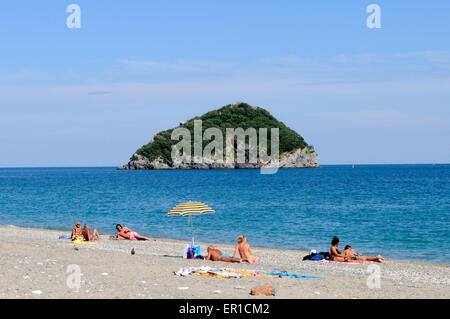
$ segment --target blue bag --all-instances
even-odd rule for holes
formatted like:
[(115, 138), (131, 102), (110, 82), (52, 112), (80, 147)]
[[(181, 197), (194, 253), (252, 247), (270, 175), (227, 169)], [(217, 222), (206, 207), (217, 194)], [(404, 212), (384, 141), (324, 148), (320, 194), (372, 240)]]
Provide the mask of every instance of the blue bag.
[(309, 259), (317, 261), (320, 260), (324, 259), (324, 255), (320, 254), (317, 254), (313, 256)]
[(184, 253), (183, 258), (188, 259), (195, 259), (196, 257), (200, 256), (200, 245), (186, 244)]

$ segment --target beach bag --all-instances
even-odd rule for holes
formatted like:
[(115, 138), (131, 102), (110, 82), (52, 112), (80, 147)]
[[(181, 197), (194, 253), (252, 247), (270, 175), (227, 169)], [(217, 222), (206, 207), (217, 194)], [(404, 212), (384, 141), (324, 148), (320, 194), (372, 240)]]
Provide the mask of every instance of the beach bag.
[(183, 258), (188, 259), (194, 259), (200, 256), (200, 245), (186, 244), (184, 250)]
[(311, 256), (310, 260), (312, 260), (316, 261), (324, 259), (324, 256), (321, 254), (316, 254), (312, 256)]
[(325, 260), (329, 260), (330, 256), (330, 253), (328, 252), (319, 252), (319, 254), (323, 255), (323, 256)]

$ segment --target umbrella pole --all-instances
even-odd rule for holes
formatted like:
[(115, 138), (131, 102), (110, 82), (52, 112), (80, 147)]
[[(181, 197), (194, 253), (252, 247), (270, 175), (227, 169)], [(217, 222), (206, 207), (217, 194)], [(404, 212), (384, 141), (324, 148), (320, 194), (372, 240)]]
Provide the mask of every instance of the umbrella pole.
[(194, 246), (194, 235), (193, 220), (192, 215), (189, 215), (189, 223), (191, 224), (192, 236), (192, 243)]
[(192, 244), (195, 245), (194, 240), (194, 232), (193, 221), (193, 217), (191, 220), (192, 235)]

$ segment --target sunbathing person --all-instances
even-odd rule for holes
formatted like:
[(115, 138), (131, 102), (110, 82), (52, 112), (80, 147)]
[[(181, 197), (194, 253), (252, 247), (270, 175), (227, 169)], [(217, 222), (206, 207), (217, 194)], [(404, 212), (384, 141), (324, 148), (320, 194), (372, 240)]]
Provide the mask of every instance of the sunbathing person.
[(71, 239), (74, 240), (78, 238), (82, 238), (83, 237), (81, 225), (79, 221), (78, 220), (73, 228), (71, 236)]
[(96, 240), (100, 240), (100, 237), (98, 232), (97, 229), (94, 229), (92, 233), (91, 233), (87, 224), (85, 224), (82, 230), (82, 234), (84, 238), (84, 240), (89, 241)]
[(218, 261), (227, 262), (233, 262), (238, 263), (242, 262), (242, 259), (235, 258), (228, 255), (222, 253), (220, 250), (212, 248), (213, 247), (208, 247), (207, 249), (208, 255), (206, 258), (206, 260)]
[(347, 256), (345, 256), (339, 251), (338, 247), (339, 243), (339, 239), (336, 237), (334, 237), (331, 243), (332, 245), (332, 247), (330, 249), (330, 260), (338, 262), (360, 263), (363, 261), (354, 260), (350, 258), (352, 257)]
[(116, 240), (119, 240), (120, 238), (121, 237), (128, 240), (145, 240), (149, 241), (151, 240), (155, 241), (155, 239), (152, 239), (141, 235), (136, 232), (132, 231), (130, 228), (124, 227), (123, 227), (119, 224), (116, 225), (117, 232), (118, 230)]
[(243, 235), (238, 238), (238, 243), (235, 248), (234, 255), (233, 253), (233, 257), (234, 259), (239, 251), (239, 253), (242, 260), (242, 261), (247, 262), (251, 264), (260, 261), (260, 257), (254, 256), (253, 255), (251, 251), (250, 246), (247, 242), (247, 238)]
[(353, 249), (350, 245), (347, 245), (342, 253), (343, 256), (346, 257), (351, 258), (349, 259), (365, 262), (378, 262), (382, 263), (385, 262), (384, 258), (380, 255), (373, 257), (368, 257), (360, 254), (355, 251), (357, 250)]

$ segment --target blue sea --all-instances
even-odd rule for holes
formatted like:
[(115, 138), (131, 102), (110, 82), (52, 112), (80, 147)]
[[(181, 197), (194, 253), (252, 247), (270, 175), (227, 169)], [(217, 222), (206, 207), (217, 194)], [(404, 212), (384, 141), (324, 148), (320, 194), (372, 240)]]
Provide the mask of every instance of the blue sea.
[(0, 224), (53, 229), (69, 232), (77, 219), (102, 233), (115, 234), (115, 223), (121, 223), (144, 235), (155, 237), (180, 239), (190, 242), (191, 232), (187, 217), (167, 216), (167, 212), (178, 203), (189, 201), (203, 201), (217, 211), (212, 215), (194, 216), (195, 240), (213, 243), (235, 243), (238, 236), (245, 233), (251, 246), (328, 251), (333, 235), (340, 238), (342, 247), (347, 244), (367, 255), (379, 254), (389, 258), (445, 263), (450, 264), (450, 165), (355, 165), (328, 165), (318, 169), (286, 169), (272, 175), (261, 175), (259, 170), (188, 170), (166, 171), (119, 171), (114, 168), (34, 168), (0, 169)]

